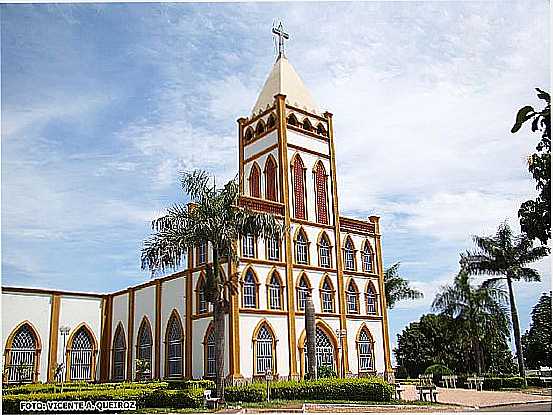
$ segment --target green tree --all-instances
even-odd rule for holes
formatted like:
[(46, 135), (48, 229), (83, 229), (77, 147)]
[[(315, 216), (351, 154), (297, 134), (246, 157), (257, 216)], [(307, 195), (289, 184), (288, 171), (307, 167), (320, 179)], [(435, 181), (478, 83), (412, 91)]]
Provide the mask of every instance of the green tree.
[(524, 123), (531, 120), (531, 128), (532, 132), (540, 131), (542, 136), (536, 148), (537, 152), (528, 157), (528, 168), (535, 181), (538, 192), (536, 199), (527, 201), (522, 204), (518, 212), (522, 232), (526, 233), (530, 239), (538, 239), (544, 246), (551, 237), (551, 130), (550, 107), (550, 94), (536, 87), (538, 97), (545, 102), (545, 106), (541, 111), (537, 111), (531, 106), (525, 106), (518, 111), (515, 123), (510, 132), (516, 133)]
[(237, 243), (243, 235), (251, 234), (255, 237), (273, 238), (281, 236), (282, 228), (273, 215), (255, 212), (239, 207), (239, 187), (236, 179), (230, 181), (221, 188), (212, 183), (207, 173), (202, 171), (183, 173), (182, 186), (192, 204), (188, 206), (178, 203), (167, 209), (167, 214), (153, 221), (152, 225), (154, 232), (144, 243), (141, 256), (142, 268), (152, 270), (178, 269), (188, 250), (203, 243), (211, 244), (212, 260), (206, 267), (206, 298), (213, 306), (213, 322), (215, 343), (216, 391), (217, 397), (224, 401), (224, 322), (225, 312), (229, 310), (229, 297), (236, 294), (236, 275), (226, 277), (220, 267), (221, 261), (227, 260), (238, 263)]
[(541, 277), (537, 270), (526, 266), (548, 255), (550, 251), (548, 247), (542, 246), (534, 247), (532, 239), (524, 234), (514, 236), (507, 223), (501, 223), (495, 235), (482, 237), (477, 235), (473, 237), (477, 249), (473, 252), (469, 252), (461, 256), (461, 262), (471, 274), (490, 275), (494, 277), (488, 280), (490, 284), (499, 280), (506, 280), (508, 289), (512, 324), (519, 371), (520, 376), (524, 377), (524, 364), (521, 343), (520, 326), (513, 288), (513, 281), (523, 280), (528, 281), (540, 281)]
[(409, 286), (409, 282), (398, 274), (400, 263), (398, 262), (385, 269), (384, 276), (385, 292), (387, 307), (392, 309), (398, 301), (406, 299), (418, 299), (423, 297), (423, 293)]
[(445, 286), (436, 296), (432, 304), (432, 308), (454, 319), (458, 324), (456, 325), (470, 344), (470, 350), (466, 350), (467, 359), (473, 364), (478, 374), (483, 373), (484, 363), (484, 351), (483, 344), (486, 333), (493, 332), (508, 335), (508, 320), (507, 311), (504, 305), (507, 299), (506, 293), (498, 280), (487, 280), (477, 287), (472, 286), (468, 273), (463, 268), (455, 278), (453, 284)]
[(526, 364), (529, 368), (537, 369), (541, 366), (550, 366), (552, 357), (552, 326), (551, 315), (552, 311), (551, 304), (552, 299), (551, 292), (548, 294), (543, 293), (538, 302), (534, 307), (531, 314), (531, 322), (529, 328), (522, 337), (522, 344), (523, 352)]

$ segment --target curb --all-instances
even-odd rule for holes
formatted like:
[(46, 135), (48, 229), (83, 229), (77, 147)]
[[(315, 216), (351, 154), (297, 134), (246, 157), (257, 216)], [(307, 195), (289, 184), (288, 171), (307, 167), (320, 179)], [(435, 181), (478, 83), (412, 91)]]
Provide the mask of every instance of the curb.
[(553, 401), (550, 399), (546, 400), (542, 400), (526, 401), (520, 401), (507, 403), (495, 404), (479, 406), (465, 406), (468, 408), (472, 408), (477, 410), (479, 409), (486, 408), (503, 407), (517, 405), (533, 404), (544, 403), (550, 403)]

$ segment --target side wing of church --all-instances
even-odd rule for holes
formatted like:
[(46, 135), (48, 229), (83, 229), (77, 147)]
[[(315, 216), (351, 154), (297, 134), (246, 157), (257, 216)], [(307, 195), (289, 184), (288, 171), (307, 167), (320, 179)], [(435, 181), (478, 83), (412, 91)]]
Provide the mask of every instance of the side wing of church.
[[(310, 94), (288, 60), (281, 54), (274, 65), (249, 117), (238, 119), (240, 206), (276, 215), (290, 231), (280, 240), (261, 240), (248, 235), (240, 241), (240, 260), (238, 266), (222, 264), (226, 275), (239, 275), (239, 293), (232, 296), (226, 326), (225, 372), (232, 383), (263, 377), (268, 370), (277, 378), (300, 379), (306, 372), (304, 312), (307, 295), (312, 296), (316, 312), (317, 365), (331, 367), (338, 376), (392, 375), (384, 285), (379, 217), (371, 216), (366, 221), (340, 216), (337, 186), (332, 113), (320, 113)], [(2, 288), (2, 320), (4, 355), (4, 382), (46, 382), (55, 380), (57, 363), (66, 363), (62, 375), (68, 380), (113, 381), (155, 379), (212, 378), (216, 371), (210, 307), (203, 296), (204, 270), (212, 256), (208, 245), (189, 250), (187, 267), (182, 271), (113, 293), (95, 294), (9, 287)]]

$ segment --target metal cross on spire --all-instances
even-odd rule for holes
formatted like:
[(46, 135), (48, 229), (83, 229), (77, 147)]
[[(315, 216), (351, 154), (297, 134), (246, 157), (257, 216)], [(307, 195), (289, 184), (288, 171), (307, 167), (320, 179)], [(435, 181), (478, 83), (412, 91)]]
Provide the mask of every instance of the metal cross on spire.
[(284, 31), (282, 23), (280, 21), (277, 27), (273, 26), (272, 31), (274, 35), (278, 36), (278, 55), (277, 59), (281, 57), (285, 57), (285, 54), (284, 41), (289, 39), (289, 34)]

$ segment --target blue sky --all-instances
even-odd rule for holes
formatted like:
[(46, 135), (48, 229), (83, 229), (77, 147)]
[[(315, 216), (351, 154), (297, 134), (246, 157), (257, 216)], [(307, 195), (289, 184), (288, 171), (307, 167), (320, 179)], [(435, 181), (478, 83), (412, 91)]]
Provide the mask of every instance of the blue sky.
[[(286, 54), (321, 107), (334, 113), (341, 213), (362, 218), (374, 213), (382, 216), (384, 258), (387, 265), (401, 260), (401, 273), (427, 294), (424, 300), (401, 303), (390, 313), (392, 344), (403, 327), (426, 312), (439, 287), (451, 281), (458, 270), (458, 254), (471, 247), (471, 234), (490, 234), (506, 219), (518, 230), (516, 212), (521, 202), (534, 196), (533, 183), (524, 165), (538, 138), (526, 129), (514, 136), (509, 132), (517, 110), (524, 105), (539, 105), (533, 87), (549, 88), (549, 13), (547, 2), (435, 2), (147, 4), (101, 4), (1, 5), (2, 86), (2, 284), (107, 292), (146, 280), (149, 276), (139, 268), (139, 253), (143, 239), (150, 233), (149, 222), (171, 203), (184, 200), (178, 184), (178, 170), (206, 168), (222, 181), (234, 176), (237, 169), (236, 118), (248, 115), (275, 58), (270, 28), (274, 18), (282, 18), (291, 35)], [(523, 329), (539, 294), (551, 289), (550, 258), (535, 265), (543, 274), (543, 283), (518, 283), (516, 291)]]

